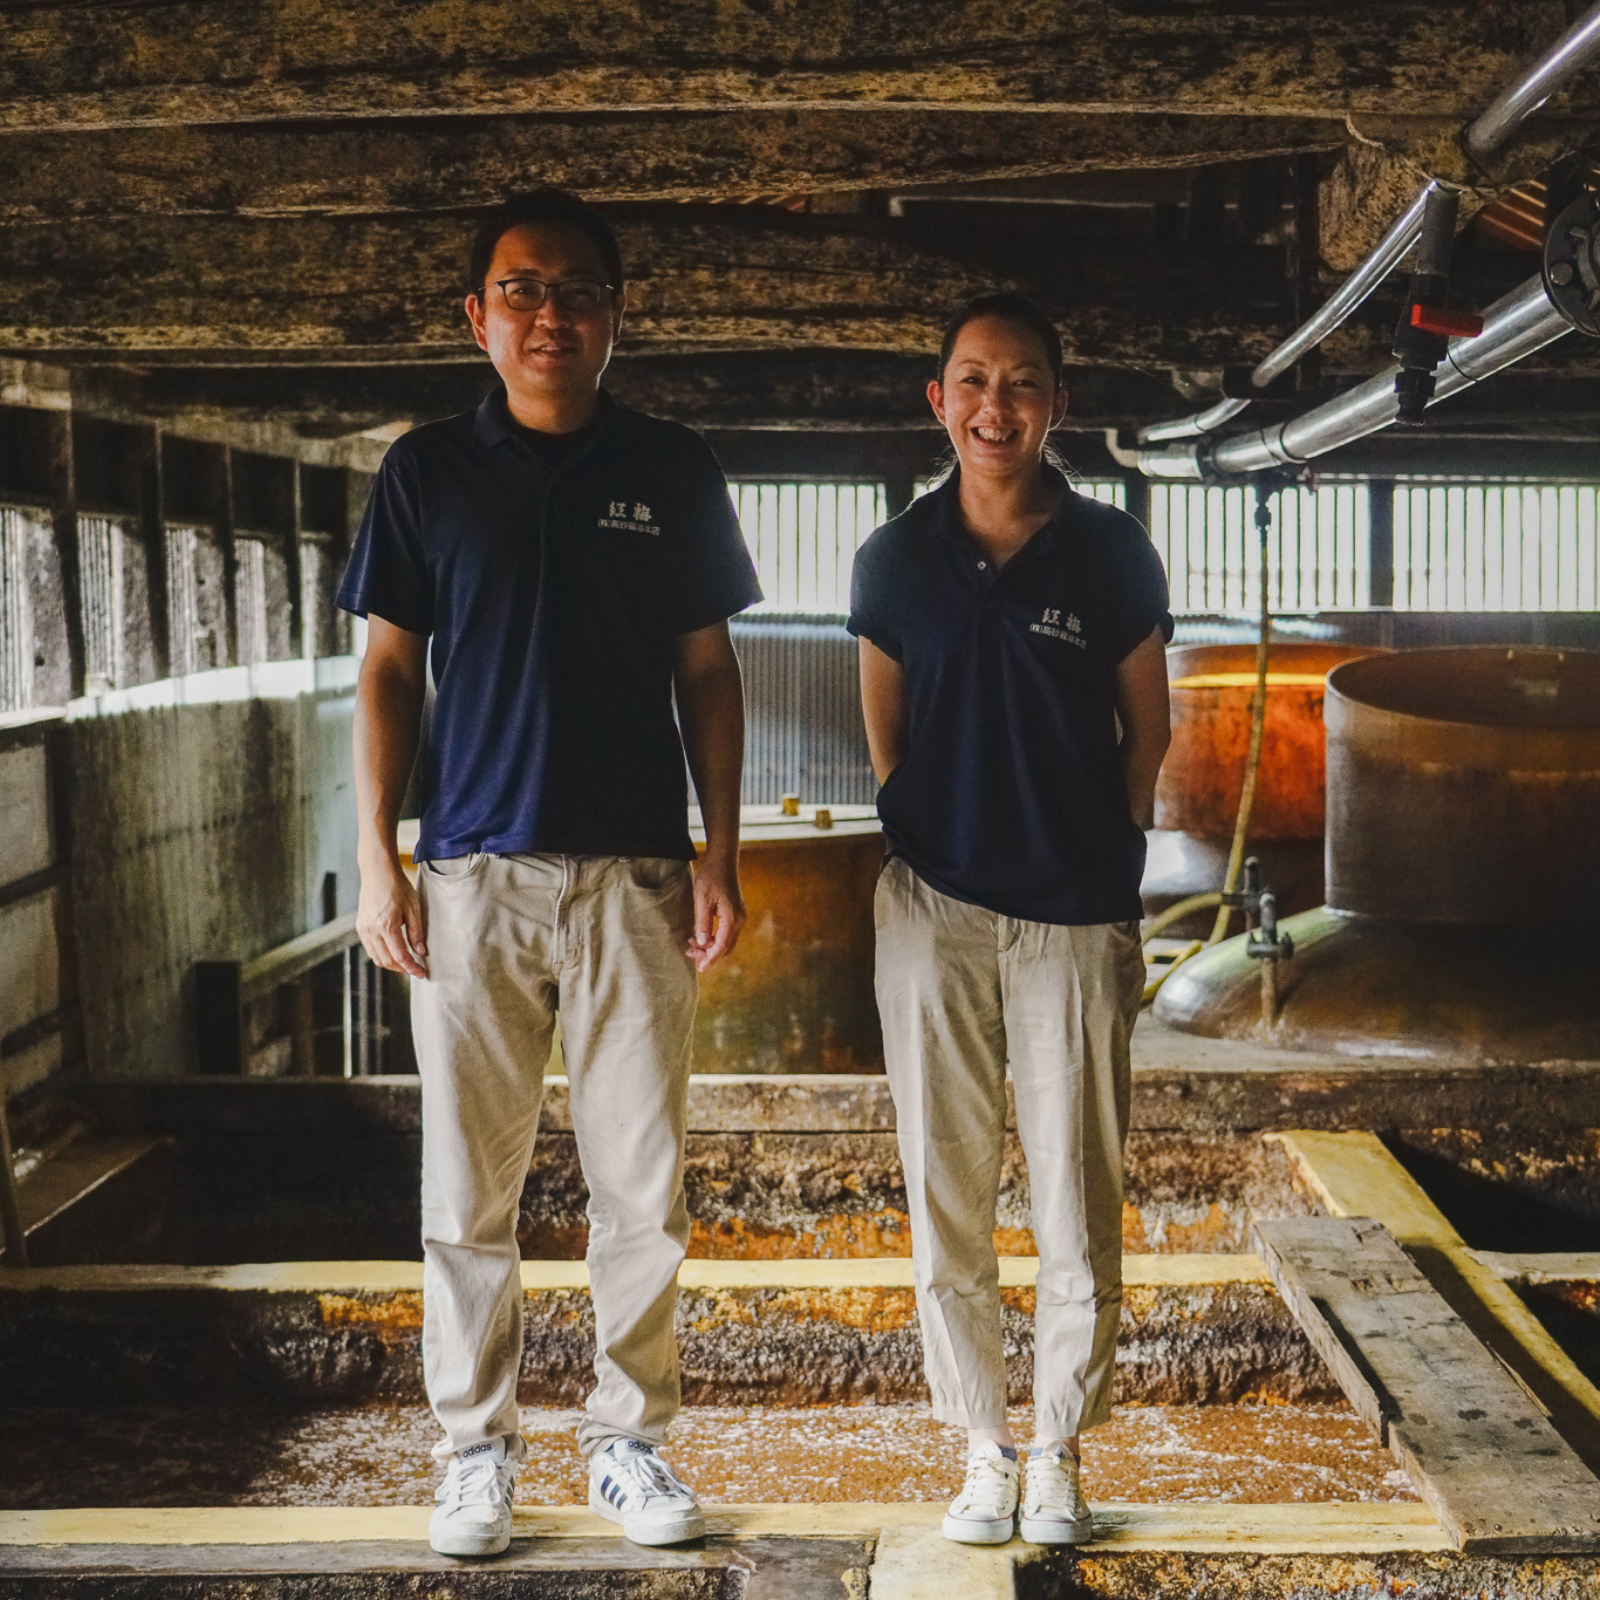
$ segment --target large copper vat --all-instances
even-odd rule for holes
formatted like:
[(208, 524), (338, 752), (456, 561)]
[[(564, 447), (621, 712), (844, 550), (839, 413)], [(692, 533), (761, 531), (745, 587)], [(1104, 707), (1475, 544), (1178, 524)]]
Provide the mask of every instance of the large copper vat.
[[(1256, 670), (1254, 645), (1185, 645), (1168, 651), (1173, 740), (1159, 778), (1142, 895), (1151, 915), (1182, 897), (1221, 888), (1246, 766)], [(1266, 881), (1286, 913), (1316, 906), (1323, 898), (1324, 772), (1323, 702), (1326, 673), (1340, 664), (1369, 653), (1363, 647), (1280, 642), (1271, 646), (1261, 760), (1248, 834), (1250, 852), (1261, 860)], [(1195, 931), (1209, 931), (1212, 912), (1196, 920)]]
[(784, 816), (778, 806), (744, 806), (741, 829), (741, 881), (749, 920), (733, 954), (701, 976), (692, 1070), (702, 1073), (870, 1073), (883, 1071), (882, 1043), (874, 992), (874, 891), (883, 856), (882, 831), (873, 806), (840, 806), (823, 809), (824, 827), (817, 827), (818, 808), (805, 805), (796, 816)]
[(1592, 926), (1600, 893), (1600, 653), (1541, 649), (1474, 648), (1416, 651), (1347, 663), (1329, 677), (1327, 906), (1286, 920), (1297, 953), (1278, 965), (1277, 1002), (1269, 1025), (1262, 999), (1262, 963), (1249, 959), (1242, 936), (1192, 959), (1169, 979), (1155, 1005), (1158, 1019), (1213, 1037), (1249, 1037), (1295, 1049), (1504, 1062), (1600, 1058), (1600, 999), (1580, 930)]

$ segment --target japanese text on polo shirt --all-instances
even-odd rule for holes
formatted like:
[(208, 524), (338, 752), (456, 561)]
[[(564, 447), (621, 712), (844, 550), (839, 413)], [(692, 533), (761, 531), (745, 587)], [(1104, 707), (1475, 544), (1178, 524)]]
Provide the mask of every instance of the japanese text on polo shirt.
[(1087, 643), (1081, 634), (1082, 624), (1076, 615), (1070, 614), (1063, 620), (1059, 608), (1044, 608), (1042, 621), (1031, 624), (1029, 631), (1074, 644), (1078, 647), (1087, 649)]
[(599, 527), (659, 536), (660, 527), (652, 522), (650, 505), (640, 502), (611, 501), (609, 505), (608, 515), (597, 520)]

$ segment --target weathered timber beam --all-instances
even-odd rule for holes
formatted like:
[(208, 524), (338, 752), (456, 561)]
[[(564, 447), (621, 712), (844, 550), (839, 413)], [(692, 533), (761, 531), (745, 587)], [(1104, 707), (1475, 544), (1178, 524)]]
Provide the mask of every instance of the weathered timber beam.
[[(1216, 363), (1259, 358), (1289, 327), (1279, 257), (1270, 249), (1237, 247), (1213, 253), (1107, 249), (975, 224), (960, 232), (920, 227), (911, 219), (817, 218), (758, 208), (619, 208), (614, 212), (631, 278), (627, 338), (635, 346), (659, 349), (834, 347), (910, 351), (935, 349), (944, 316), (970, 294), (1007, 286), (1030, 293), (1058, 319), (1070, 360), (1132, 366)], [(472, 354), (461, 305), (468, 226), (461, 218), (220, 218), (201, 217), (0, 227), (0, 349), (18, 354), (276, 351), (431, 359)]]
[(1339, 119), (1003, 112), (971, 114), (881, 109), (487, 116), (148, 128), (0, 137), (0, 222), (165, 213), (401, 212), (488, 206), (510, 192), (547, 182), (576, 190), (595, 200), (746, 200), (785, 194), (876, 189), (1141, 167), (1169, 167), (1337, 148), (1349, 137)]
[[(655, 356), (617, 356), (605, 376), (608, 387), (626, 404), (703, 429), (830, 431), (922, 430), (936, 426), (923, 392), (934, 367), (928, 356), (814, 350)], [(393, 421), (418, 421), (463, 411), (477, 404), (496, 379), (486, 362), (375, 366), (206, 368), (82, 369), (73, 378), (74, 401), (83, 407), (167, 418), (203, 415), (290, 425), (319, 434), (345, 434)], [(1069, 369), (1070, 425), (1095, 428), (1130, 426), (1176, 404), (1167, 378), (1121, 368)]]
[[(1496, 0), (1200, 0), (1178, 8), (1134, 0), (1026, 0), (998, 9), (939, 0), (866, 7), (852, 0), (731, 5), (715, 0), (626, 0), (584, 8), (556, 0), (511, 0), (487, 8), (456, 0), (346, 0), (336, 8), (303, 6), (296, 0), (171, 0), (158, 4), (109, 6), (94, 0), (9, 6), (0, 25), (0, 125), (18, 130), (327, 116), (616, 108), (899, 106), (1323, 115), (1357, 111), (1463, 118), (1483, 106), (1526, 59), (1555, 40), (1568, 24), (1567, 5)], [(1564, 97), (1584, 112), (1598, 103), (1592, 73)]]

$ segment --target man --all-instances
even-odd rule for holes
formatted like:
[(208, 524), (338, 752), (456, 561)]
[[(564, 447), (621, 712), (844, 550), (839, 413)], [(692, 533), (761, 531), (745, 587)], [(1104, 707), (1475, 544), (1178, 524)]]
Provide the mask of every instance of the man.
[[(433, 1548), (450, 1555), (494, 1555), (509, 1544), (514, 1468), (525, 1452), (515, 1403), (523, 1321), (516, 1224), (556, 1016), (560, 1014), (574, 1128), (590, 1197), (588, 1258), (597, 1337), (596, 1378), (578, 1434), (590, 1467), (589, 1504), (640, 1543), (671, 1544), (702, 1534), (701, 1508), (656, 1452), (680, 1399), (673, 1322), (676, 1275), (690, 1233), (681, 1176), (695, 976), (731, 951), (745, 918), (737, 878), (738, 808), (743, 746), (742, 686), (726, 620), (761, 596), (719, 465), (692, 431), (624, 409), (599, 386), (625, 313), (622, 265), (610, 227), (572, 195), (543, 190), (503, 204), (481, 224), (472, 251), (466, 314), (503, 383), (475, 412), (421, 427), (395, 441), (379, 472), (338, 602), (370, 622), (355, 719), (361, 941), (376, 963), (412, 977), (413, 1024), (423, 1088), (424, 1368), (447, 1469), (429, 1529)], [(417, 748), (429, 636), (436, 696), (426, 763), (417, 891), (399, 866), (395, 823)], [(705, 819), (706, 852), (691, 878), (684, 752)]]

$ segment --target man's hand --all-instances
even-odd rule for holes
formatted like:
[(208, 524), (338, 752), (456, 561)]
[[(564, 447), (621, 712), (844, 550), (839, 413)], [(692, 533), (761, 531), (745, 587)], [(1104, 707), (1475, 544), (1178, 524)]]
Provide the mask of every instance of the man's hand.
[(708, 856), (697, 863), (694, 876), (695, 927), (686, 951), (694, 960), (698, 972), (703, 972), (732, 951), (747, 918), (739, 885), (736, 861), (714, 860)]
[(397, 863), (386, 862), (375, 866), (362, 866), (356, 928), (367, 954), (378, 967), (420, 978), (427, 978), (425, 916), (420, 896)]

